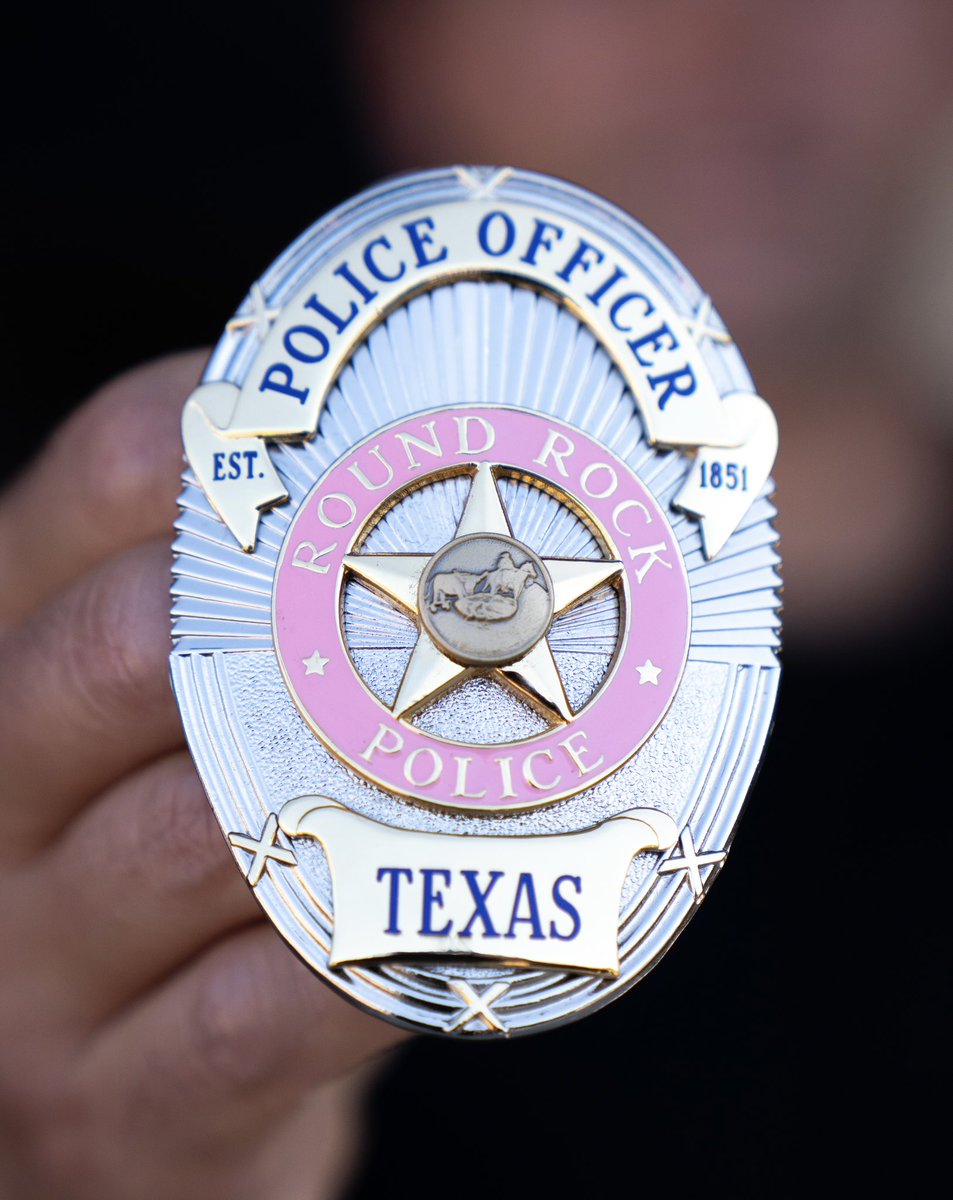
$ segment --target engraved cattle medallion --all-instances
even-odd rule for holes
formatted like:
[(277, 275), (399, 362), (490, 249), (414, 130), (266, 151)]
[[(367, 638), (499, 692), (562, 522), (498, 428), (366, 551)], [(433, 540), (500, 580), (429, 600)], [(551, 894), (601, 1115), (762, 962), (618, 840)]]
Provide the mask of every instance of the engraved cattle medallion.
[(573, 1019), (610, 1001), (652, 968), (690, 917), (723, 864), (770, 726), (778, 682), (779, 582), (769, 475), (778, 445), (775, 422), (710, 300), (662, 245), (620, 210), (572, 185), (517, 169), (454, 168), (404, 176), (370, 190), (317, 223), (268, 270), (228, 326), (182, 416), (187, 464), (175, 545), (172, 674), (190, 747), (228, 844), (255, 895), (288, 944), (323, 978), (369, 1010), (410, 1028), (466, 1036), (514, 1036)]
[(553, 616), (553, 586), (543, 562), (529, 548), (502, 534), (477, 533), (456, 538), (435, 555), (422, 574), (418, 604), (421, 626), (441, 652), (463, 666), (504, 666), (524, 658), (547, 633)]

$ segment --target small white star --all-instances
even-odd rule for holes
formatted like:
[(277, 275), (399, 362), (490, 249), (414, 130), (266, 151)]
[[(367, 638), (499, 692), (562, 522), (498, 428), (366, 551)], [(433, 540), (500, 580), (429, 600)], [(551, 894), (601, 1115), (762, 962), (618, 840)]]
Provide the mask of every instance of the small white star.
[(324, 669), (329, 661), (328, 657), (323, 657), (317, 649), (316, 649), (309, 658), (301, 660), (305, 668), (305, 672), (308, 676), (316, 674), (322, 676), (324, 675)]
[(721, 344), (730, 344), (733, 340), (731, 336), (726, 330), (711, 323), (712, 313), (712, 299), (706, 294), (691, 318), (684, 318), (684, 322), (693, 338), (699, 346), (707, 339), (713, 342)]
[(249, 293), (251, 305), (251, 312), (247, 315), (236, 317), (227, 322), (226, 328), (230, 333), (254, 326), (259, 340), (263, 341), (267, 335), (271, 325), (279, 315), (280, 310), (268, 307), (266, 299), (260, 286), (257, 282), (252, 285)]
[(636, 667), (639, 674), (639, 682), (640, 686), (648, 683), (653, 685), (658, 686), (658, 679), (661, 668), (653, 664), (649, 657), (643, 665)]

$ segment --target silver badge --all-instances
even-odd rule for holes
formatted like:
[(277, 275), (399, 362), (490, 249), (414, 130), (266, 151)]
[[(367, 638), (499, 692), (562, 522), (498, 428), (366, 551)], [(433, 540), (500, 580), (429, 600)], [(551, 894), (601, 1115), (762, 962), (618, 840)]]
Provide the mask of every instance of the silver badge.
[(775, 422), (710, 301), (663, 246), (613, 206), (567, 183), (512, 169), (454, 168), (404, 176), (365, 193), (312, 227), (261, 279), (224, 335), (182, 417), (188, 464), (176, 542), (172, 672), (191, 749), (235, 859), (278, 930), (312, 969), (367, 1009), (411, 1028), (471, 1036), (516, 1035), (570, 1020), (613, 999), (651, 968), (683, 927), (722, 866), (768, 732), (778, 683), (779, 579), (769, 475), (778, 444)]

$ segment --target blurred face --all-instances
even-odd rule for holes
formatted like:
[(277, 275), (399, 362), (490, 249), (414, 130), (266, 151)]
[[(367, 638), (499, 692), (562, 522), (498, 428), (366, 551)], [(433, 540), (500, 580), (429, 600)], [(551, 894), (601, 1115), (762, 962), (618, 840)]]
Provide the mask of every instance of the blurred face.
[(906, 0), (616, 0), (482, 0), (478, 3), (410, 0), (399, 5), (368, 3), (358, 13), (354, 62), (359, 65), (371, 134), (392, 169), (452, 162), (513, 163), (568, 177), (617, 201), (667, 241), (707, 289), (744, 344), (824, 340), (877, 284), (883, 240), (890, 235), (923, 127), (939, 115), (942, 65), (948, 62), (949, 25), (944, 4)]

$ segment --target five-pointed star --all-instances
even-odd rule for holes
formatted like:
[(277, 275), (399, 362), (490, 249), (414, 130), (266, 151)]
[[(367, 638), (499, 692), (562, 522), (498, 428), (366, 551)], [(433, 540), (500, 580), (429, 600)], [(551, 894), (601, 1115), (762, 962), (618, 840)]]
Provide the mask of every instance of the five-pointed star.
[[(418, 638), (391, 709), (398, 716), (406, 716), (475, 673), (475, 668), (462, 666), (443, 653), (419, 623), (418, 600), (420, 577), (433, 556), (429, 554), (351, 554), (344, 559), (345, 565), (353, 574), (415, 618), (418, 622)], [(573, 714), (547, 638), (543, 636), (525, 656), (506, 666), (478, 669), (505, 684), (535, 705), (551, 723), (568, 722)], [(543, 558), (554, 590), (554, 619), (586, 598), (597, 588), (618, 578), (623, 568), (618, 560)], [(513, 536), (490, 463), (478, 464), (454, 539), (479, 533)]]
[(329, 661), (328, 657), (323, 657), (317, 649), (309, 657), (301, 661), (305, 667), (305, 675), (311, 675), (316, 674), (322, 676), (324, 675), (324, 669)]
[(649, 657), (644, 664), (636, 668), (639, 675), (639, 685), (650, 684), (658, 686), (658, 679), (661, 668), (653, 664)]

